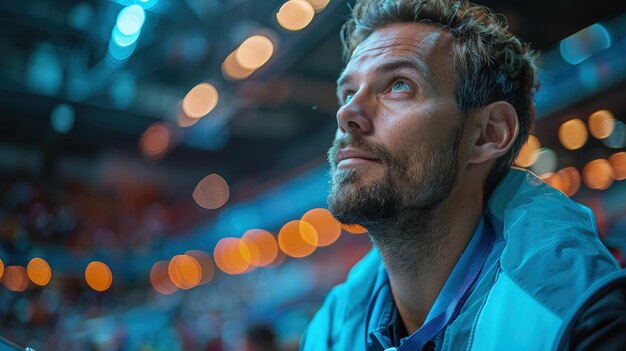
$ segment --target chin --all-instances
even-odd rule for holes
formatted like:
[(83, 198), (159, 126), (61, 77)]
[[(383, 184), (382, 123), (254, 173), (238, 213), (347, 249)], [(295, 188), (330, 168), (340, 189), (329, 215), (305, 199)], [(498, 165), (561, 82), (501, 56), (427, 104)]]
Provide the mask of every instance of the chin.
[(360, 224), (366, 226), (375, 224), (393, 217), (397, 212), (400, 206), (401, 202), (397, 192), (386, 179), (373, 180), (364, 182), (353, 173), (343, 178), (334, 177), (328, 198), (328, 207), (333, 216), (342, 223), (349, 224)]

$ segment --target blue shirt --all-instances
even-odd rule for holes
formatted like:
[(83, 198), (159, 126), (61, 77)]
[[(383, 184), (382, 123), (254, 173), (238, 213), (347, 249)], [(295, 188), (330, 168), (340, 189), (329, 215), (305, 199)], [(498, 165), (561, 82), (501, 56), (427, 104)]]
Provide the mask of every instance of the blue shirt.
[[(416, 336), (428, 334), (429, 340), (434, 340), (436, 348), (447, 351), (466, 350), (480, 351), (489, 350), (525, 351), (530, 350), (552, 350), (560, 329), (571, 310), (593, 283), (599, 281), (607, 274), (619, 270), (619, 266), (599, 239), (596, 222), (591, 211), (543, 182), (528, 171), (512, 169), (491, 194), (484, 211), (484, 228), (492, 228), (494, 241), (486, 260), (483, 264), (467, 298), (450, 322), (432, 336), (426, 332), (443, 313), (434, 318), (399, 347), (412, 346)], [(332, 289), (302, 337), (301, 351), (366, 351), (375, 349), (368, 346), (371, 334), (380, 326), (382, 306), (392, 305), (390, 294), (386, 300), (375, 297), (380, 291), (377, 278), (386, 276), (377, 272), (382, 268), (380, 253), (375, 248), (351, 269), (344, 283)], [(476, 247), (482, 255), (484, 234)], [(472, 259), (469, 272), (474, 273), (474, 263), (480, 261)], [(421, 347), (414, 347), (409, 351), (425, 350)]]
[[(384, 350), (390, 347), (399, 347), (406, 337), (404, 327), (392, 297), (386, 269), (381, 265), (378, 273), (376, 286), (380, 288), (370, 303), (370, 315), (368, 329), (369, 337), (368, 344), (370, 344), (369, 350)], [(449, 306), (460, 288), (467, 273), (473, 253), (487, 224), (482, 216), (469, 242), (454, 267), (424, 321), (424, 325), (441, 313)]]

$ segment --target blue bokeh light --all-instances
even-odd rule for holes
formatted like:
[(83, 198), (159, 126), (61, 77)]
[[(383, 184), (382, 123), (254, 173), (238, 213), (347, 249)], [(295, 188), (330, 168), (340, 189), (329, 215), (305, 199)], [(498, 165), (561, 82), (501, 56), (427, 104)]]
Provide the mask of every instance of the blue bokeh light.
[(109, 43), (109, 54), (114, 60), (119, 61), (125, 61), (131, 56), (134, 51), (136, 47), (136, 41), (127, 46), (121, 46), (117, 44), (115, 40), (111, 40)]
[(559, 46), (560, 53), (563, 59), (570, 64), (575, 65), (585, 60), (601, 51), (610, 47), (612, 43), (611, 41), (611, 37), (607, 29), (601, 24), (596, 23), (562, 40)]
[(118, 15), (115, 28), (124, 36), (129, 36), (138, 35), (145, 21), (145, 10), (139, 5), (135, 4), (126, 7), (122, 9)]
[(51, 123), (54, 130), (60, 134), (64, 134), (70, 131), (74, 125), (75, 117), (73, 108), (69, 104), (63, 103), (58, 105), (52, 110), (51, 115)]
[(117, 26), (113, 29), (111, 37), (114, 42), (119, 46), (122, 47), (127, 47), (135, 43), (139, 37), (140, 33), (141, 32), (136, 32), (135, 34), (129, 35), (125, 35), (120, 32)]
[(610, 148), (618, 149), (626, 147), (626, 125), (622, 122), (618, 120), (615, 125), (613, 132), (606, 138), (601, 140), (604, 145)]
[(43, 94), (53, 96), (59, 93), (62, 89), (64, 80), (63, 65), (55, 48), (52, 44), (46, 42), (37, 45), (27, 64), (27, 85), (34, 91)]
[(119, 62), (127, 60), (135, 50), (137, 41), (140, 35), (146, 16), (145, 11), (140, 5), (135, 4), (124, 7), (117, 16), (116, 24), (111, 33), (111, 39), (109, 42), (109, 56), (115, 61)]
[(145, 9), (150, 9), (154, 7), (160, 1), (158, 0), (138, 0), (138, 5), (139, 5)]
[(75, 29), (80, 30), (86, 30), (95, 15), (95, 11), (92, 5), (86, 2), (82, 2), (77, 5), (71, 9), (68, 15), (68, 23)]

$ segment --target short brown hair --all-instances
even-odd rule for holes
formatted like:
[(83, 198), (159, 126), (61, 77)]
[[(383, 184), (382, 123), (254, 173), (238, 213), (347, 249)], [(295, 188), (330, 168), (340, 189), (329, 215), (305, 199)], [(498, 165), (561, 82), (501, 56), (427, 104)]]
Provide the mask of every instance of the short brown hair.
[(457, 80), (455, 92), (455, 99), (461, 111), (466, 114), (473, 108), (481, 107), (495, 101), (505, 101), (511, 104), (517, 112), (519, 123), (519, 133), (510, 150), (497, 160), (486, 182), (486, 189), (489, 193), (507, 172), (526, 140), (534, 123), (534, 108), (532, 104), (533, 93), (538, 89), (535, 61), (537, 54), (508, 31), (504, 20), (485, 7), (476, 5), (464, 0), (358, 0), (352, 11), (352, 17), (342, 26), (341, 37), (344, 48), (344, 60), (349, 60), (356, 47), (376, 30), (394, 23), (431, 23), (447, 28), (454, 38), (452, 50)]

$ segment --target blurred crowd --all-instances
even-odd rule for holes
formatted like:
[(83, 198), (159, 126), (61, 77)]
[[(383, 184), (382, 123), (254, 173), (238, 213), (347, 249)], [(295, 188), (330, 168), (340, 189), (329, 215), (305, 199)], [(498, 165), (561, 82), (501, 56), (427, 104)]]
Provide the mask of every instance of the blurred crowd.
[(150, 286), (149, 267), (155, 262), (146, 262), (147, 271), (131, 279), (114, 278), (114, 284), (105, 292), (96, 292), (86, 285), (81, 266), (67, 272), (55, 266), (55, 262), (72, 265), (72, 255), (79, 254), (84, 256), (97, 251), (105, 251), (122, 260), (173, 241), (210, 216), (193, 203), (189, 194), (181, 198), (166, 192), (164, 188), (147, 184), (124, 187), (106, 187), (66, 180), (60, 183), (41, 180), (25, 175), (2, 179), (0, 191), (0, 257), (5, 265), (26, 265), (29, 258), (41, 255), (48, 258), (52, 269), (52, 280), (44, 287), (31, 284), (24, 292), (14, 292), (0, 285), (0, 335), (21, 345), (27, 345), (39, 350), (219, 350), (260, 351), (297, 350), (298, 339), (329, 288), (343, 280), (348, 270), (370, 247), (367, 238), (354, 236), (340, 240), (332, 251), (320, 251), (307, 260), (282, 259), (280, 267), (260, 268), (251, 273), (233, 276), (218, 272), (209, 284), (168, 295), (159, 294)]
[(135, 250), (158, 244), (160, 239), (186, 232), (193, 225), (206, 218), (206, 213), (202, 213), (189, 196), (177, 197), (164, 191), (164, 187), (146, 184), (139, 187), (131, 185), (100, 188), (76, 181), (65, 181), (59, 185), (26, 176), (17, 176), (2, 180), (1, 184), (5, 184), (0, 190), (0, 238), (14, 250), (20, 252), (31, 246), (51, 244), (82, 251), (100, 248), (120, 250), (131, 248)]

